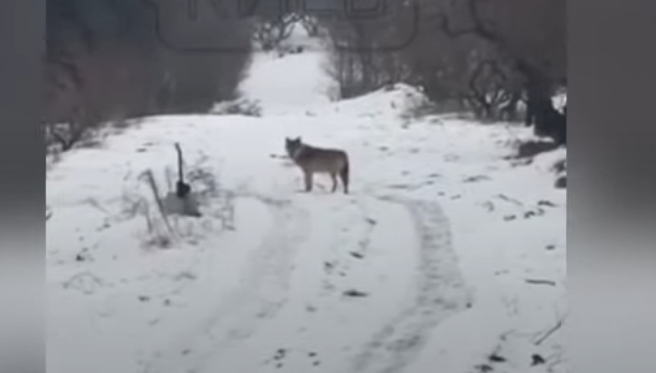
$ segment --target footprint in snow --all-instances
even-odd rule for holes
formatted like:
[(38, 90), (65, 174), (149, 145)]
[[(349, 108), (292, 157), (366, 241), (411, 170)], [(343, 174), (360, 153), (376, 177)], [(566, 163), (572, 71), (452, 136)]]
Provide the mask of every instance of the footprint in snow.
[[(274, 365), (278, 369), (282, 368), (285, 364), (286, 360), (292, 353), (291, 349), (282, 348), (278, 348), (275, 352), (272, 357), (264, 361), (264, 365)], [(308, 351), (305, 353), (305, 357), (310, 359), (312, 366), (318, 366), (322, 363), (318, 356), (318, 353), (314, 351)]]

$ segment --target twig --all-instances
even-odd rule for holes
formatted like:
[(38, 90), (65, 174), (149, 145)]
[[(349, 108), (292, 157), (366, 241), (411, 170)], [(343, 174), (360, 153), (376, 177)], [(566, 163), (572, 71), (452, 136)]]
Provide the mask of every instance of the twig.
[(549, 280), (533, 279), (526, 279), (525, 282), (532, 284), (542, 284), (547, 285), (556, 286), (556, 282), (554, 281)]
[(84, 200), (84, 201), (93, 207), (104, 213), (108, 215), (110, 215), (109, 211), (108, 211), (100, 205), (96, 199), (90, 197)]
[(151, 170), (144, 171), (144, 176), (146, 177), (149, 184), (151, 188), (158, 207), (161, 215), (169, 232), (169, 233), (173, 235), (173, 230), (168, 220), (167, 215), (156, 184), (153, 174)]
[(499, 194), (496, 196), (501, 199), (511, 203), (515, 204), (519, 206), (523, 206), (523, 203), (520, 201), (509, 197), (503, 194)]
[(540, 345), (554, 333), (559, 329), (562, 327), (565, 316), (562, 316), (558, 321), (553, 327), (548, 330), (539, 338), (535, 341), (535, 345)]
[(174, 179), (173, 172), (170, 167), (166, 167), (165, 172), (166, 182), (167, 188), (167, 192), (172, 192), (173, 190), (173, 185), (172, 180)]

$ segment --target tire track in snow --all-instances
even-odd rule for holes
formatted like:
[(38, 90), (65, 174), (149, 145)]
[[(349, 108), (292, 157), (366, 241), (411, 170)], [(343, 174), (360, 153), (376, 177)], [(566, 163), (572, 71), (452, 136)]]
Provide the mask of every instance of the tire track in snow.
[(240, 193), (237, 197), (255, 199), (266, 206), (272, 215), (273, 226), (263, 238), (262, 243), (249, 257), (250, 269), (240, 287), (230, 295), (221, 300), (221, 306), (199, 325), (186, 333), (182, 339), (175, 341), (167, 350), (156, 353), (154, 359), (145, 368), (145, 373), (189, 373), (202, 372), (205, 364), (209, 359), (220, 355), (226, 348), (252, 336), (256, 331), (260, 324), (275, 317), (278, 311), (287, 301), (287, 294), (294, 256), (299, 246), (306, 238), (307, 226), (307, 213), (293, 206), (291, 201), (274, 199), (258, 195)]
[(392, 321), (382, 327), (353, 359), (351, 372), (387, 373), (402, 372), (421, 350), (430, 337), (430, 333), (436, 325), (446, 318), (465, 309), (469, 300), (469, 294), (465, 286), (463, 277), (459, 270), (456, 257), (452, 247), (448, 220), (437, 203), (409, 200), (392, 197), (379, 197), (382, 201), (400, 204), (406, 208), (412, 219), (420, 242), (418, 248), (419, 262), (417, 270), (417, 295), (415, 301)]

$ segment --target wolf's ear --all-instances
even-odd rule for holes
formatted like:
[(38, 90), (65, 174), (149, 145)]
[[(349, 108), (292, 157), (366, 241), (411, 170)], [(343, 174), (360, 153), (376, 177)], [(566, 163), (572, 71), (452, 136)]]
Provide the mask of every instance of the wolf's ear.
[(302, 140), (300, 136), (296, 138), (296, 142), (299, 142), (299, 144)]

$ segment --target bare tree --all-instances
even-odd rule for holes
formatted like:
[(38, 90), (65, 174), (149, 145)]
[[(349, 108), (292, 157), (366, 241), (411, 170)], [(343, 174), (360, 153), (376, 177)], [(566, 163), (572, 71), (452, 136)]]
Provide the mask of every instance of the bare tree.
[[(327, 29), (334, 42), (353, 47), (355, 56), (335, 58), (334, 71), (342, 71), (337, 76), (348, 89), (343, 89), (347, 95), (361, 94), (393, 82), (406, 82), (420, 87), (431, 100), (442, 103), (450, 102), (452, 107), (473, 111), (479, 118), (516, 120), (520, 101), (529, 102), (529, 118), (537, 118), (538, 123), (559, 121), (551, 105), (547, 105), (554, 88), (563, 82), (566, 74), (565, 0), (405, 0), (400, 6), (418, 6), (421, 18), (417, 24), (410, 18), (400, 16), (402, 12), (391, 12), (376, 22), (363, 22), (346, 18), (337, 21), (318, 18)], [(369, 52), (371, 49), (407, 34), (408, 27), (420, 27), (411, 43), (397, 51), (386, 53)], [(547, 133), (554, 135), (555, 131), (546, 129)]]
[(287, 39), (291, 34), (300, 18), (297, 14), (291, 13), (293, 14), (286, 14), (275, 17), (256, 17), (254, 27), (254, 39), (264, 51), (269, 51), (278, 48), (281, 42)]
[(309, 37), (319, 37), (321, 33), (321, 28), (317, 19), (317, 18), (310, 15), (300, 14), (299, 19), (300, 24), (306, 31)]
[(442, 3), (438, 20), (442, 31), (451, 38), (459, 38), (472, 35), (486, 41), (498, 51), (499, 55), (509, 62), (513, 70), (523, 78), (523, 87), (527, 97), (527, 125), (536, 124), (536, 133), (550, 136), (560, 143), (566, 143), (565, 131), (566, 119), (563, 114), (557, 112), (551, 102), (551, 97), (556, 87), (566, 81), (566, 53), (565, 0), (464, 0), (459, 2), (451, 1)]
[(318, 20), (318, 27), (325, 29), (333, 46), (333, 65), (331, 69), (341, 87), (342, 99), (363, 94), (397, 82), (408, 80), (409, 74), (408, 64), (401, 58), (402, 51), (389, 47), (403, 45), (408, 27), (413, 26), (406, 22), (410, 13), (401, 2), (395, 2), (389, 12), (372, 18), (360, 17), (351, 17), (344, 13), (341, 17), (327, 17), (319, 15), (314, 18)]
[[(105, 123), (158, 112), (195, 112), (208, 110), (215, 102), (232, 97), (249, 59), (248, 49), (251, 42), (250, 20), (234, 18), (231, 22), (217, 22), (216, 18), (194, 24), (195, 30), (188, 25), (157, 23), (156, 14), (145, 2), (129, 0), (47, 0), (47, 50), (43, 60), (44, 68), (44, 124), (67, 123), (70, 130), (63, 147), (70, 148), (86, 129)], [(161, 35), (170, 31), (189, 41), (204, 37), (221, 38), (242, 49), (243, 53), (227, 52), (197, 53), (174, 50), (162, 43)], [(172, 0), (156, 0), (156, 4), (163, 7), (181, 4)]]

